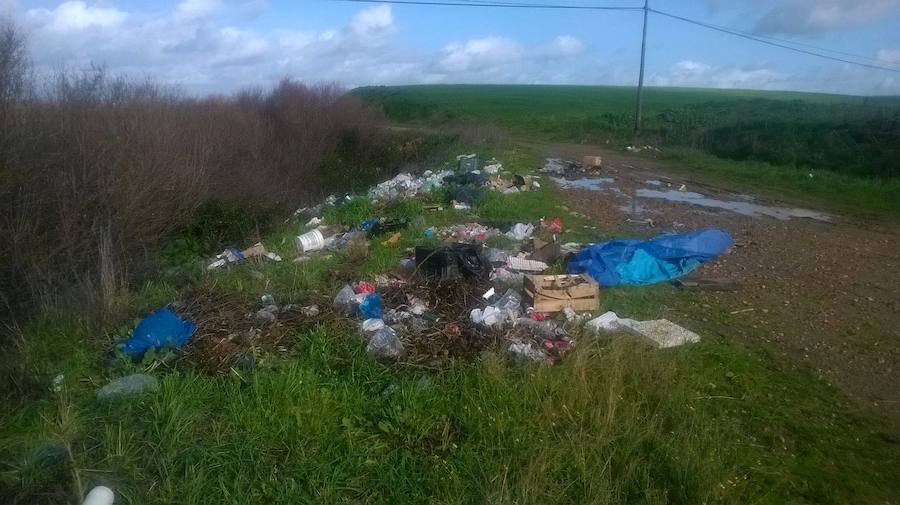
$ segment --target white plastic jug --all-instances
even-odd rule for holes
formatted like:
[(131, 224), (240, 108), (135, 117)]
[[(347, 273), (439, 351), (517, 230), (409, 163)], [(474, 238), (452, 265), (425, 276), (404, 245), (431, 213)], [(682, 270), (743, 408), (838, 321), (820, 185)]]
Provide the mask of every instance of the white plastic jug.
[(325, 245), (325, 240), (323, 234), (317, 228), (311, 231), (297, 237), (296, 244), (299, 251), (303, 252), (307, 252), (324, 249)]

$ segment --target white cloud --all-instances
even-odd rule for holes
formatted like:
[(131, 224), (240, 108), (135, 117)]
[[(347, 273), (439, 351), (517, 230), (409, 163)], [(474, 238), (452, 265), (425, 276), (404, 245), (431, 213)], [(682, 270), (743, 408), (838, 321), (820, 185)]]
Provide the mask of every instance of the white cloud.
[(576, 56), (582, 54), (587, 50), (587, 46), (579, 39), (571, 35), (560, 35), (555, 38), (549, 43), (539, 49), (539, 53), (543, 56), (551, 58), (566, 57)]
[(516, 42), (508, 38), (495, 36), (485, 38), (473, 39), (460, 43), (452, 43), (445, 46), (444, 51), (445, 55), (440, 59), (440, 67), (447, 72), (463, 72), (473, 70), (482, 70), (486, 68), (511, 63), (522, 57), (522, 47)]
[(884, 16), (900, 12), (900, 0), (780, 0), (759, 19), (754, 29), (756, 33), (779, 34), (806, 34), (855, 27), (879, 19)]
[(900, 69), (900, 48), (883, 48), (878, 51), (877, 56), (877, 62), (881, 65)]
[(667, 71), (651, 74), (648, 81), (651, 85), (664, 86), (685, 86), (748, 89), (779, 89), (785, 85), (786, 76), (764, 64), (750, 65), (740, 67), (728, 66), (716, 67), (702, 62), (691, 60), (683, 60), (674, 64)]
[(221, 0), (182, 0), (176, 7), (174, 16), (176, 21), (183, 23), (207, 19), (213, 16), (221, 7)]
[(390, 5), (378, 5), (363, 10), (354, 15), (349, 25), (351, 30), (355, 33), (361, 36), (371, 36), (386, 32), (392, 28), (394, 23), (393, 20), (392, 10)]
[(42, 9), (30, 9), (26, 14), (34, 23), (50, 31), (62, 33), (101, 28), (113, 28), (121, 25), (128, 15), (124, 12), (113, 8), (92, 7), (81, 1), (68, 1), (61, 4), (54, 10)]
[[(317, 30), (257, 29), (242, 16), (248, 3), (265, 9), (266, 1), (250, 0), (229, 4), (208, 0), (184, 0), (164, 12), (125, 11), (81, 0), (65, 2), (55, 8), (19, 10), (20, 22), (28, 33), (34, 63), (39, 74), (48, 74), (64, 66), (77, 71), (93, 64), (103, 65), (112, 73), (141, 78), (147, 76), (159, 82), (178, 86), (192, 94), (229, 92), (245, 86), (268, 86), (287, 76), (309, 82), (336, 82), (348, 86), (373, 84), (462, 83), (575, 84), (635, 84), (637, 71), (633, 53), (614, 50), (590, 50), (586, 43), (572, 34), (551, 34), (542, 40), (523, 40), (489, 33), (452, 40), (436, 50), (422, 50), (402, 39), (390, 5), (380, 5), (362, 9), (343, 23)], [(825, 64), (803, 75), (792, 69), (785, 71), (767, 64), (738, 66), (710, 64), (688, 56), (662, 69), (650, 63), (648, 84), (777, 89), (807, 89), (823, 91), (856, 91), (862, 93), (900, 93), (900, 83), (895, 79), (863, 69)], [(877, 55), (882, 64), (900, 65), (900, 49), (885, 46)]]

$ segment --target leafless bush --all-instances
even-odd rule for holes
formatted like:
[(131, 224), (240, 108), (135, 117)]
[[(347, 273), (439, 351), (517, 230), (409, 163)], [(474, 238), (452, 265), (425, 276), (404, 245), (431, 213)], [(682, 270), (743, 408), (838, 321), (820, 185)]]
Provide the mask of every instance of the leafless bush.
[(157, 85), (109, 77), (101, 68), (79, 73), (60, 73), (50, 85), (48, 98), (26, 99), (27, 60), (22, 57), (24, 44), (13, 28), (3, 29), (0, 42), (0, 97), (15, 117), (4, 117), (3, 142), (0, 146), (0, 228), (2, 257), (0, 278), (6, 311), (16, 311), (58, 300), (59, 296), (76, 294), (82, 301), (111, 303), (125, 287), (154, 267), (162, 241), (189, 222), (200, 205), (211, 200), (228, 200), (248, 206), (289, 209), (318, 193), (323, 180), (332, 186), (339, 183), (321, 171), (347, 131), (370, 135), (381, 114), (333, 86), (309, 87), (286, 80), (271, 91), (247, 90), (229, 98), (189, 99)]

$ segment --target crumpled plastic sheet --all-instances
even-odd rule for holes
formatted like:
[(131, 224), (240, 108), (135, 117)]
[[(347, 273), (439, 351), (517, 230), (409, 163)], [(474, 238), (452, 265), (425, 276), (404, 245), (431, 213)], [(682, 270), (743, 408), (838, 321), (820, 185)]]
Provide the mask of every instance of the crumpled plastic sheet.
[(533, 233), (535, 229), (534, 225), (530, 223), (516, 223), (506, 234), (507, 237), (513, 240), (522, 241), (530, 237)]
[(676, 234), (666, 234), (647, 240), (613, 240), (591, 245), (575, 254), (569, 262), (567, 268), (568, 273), (587, 273), (603, 287), (609, 287), (621, 284), (642, 285), (652, 284), (680, 277), (690, 272), (702, 263), (718, 257), (732, 247), (733, 239), (725, 230), (709, 228), (695, 232)]
[(185, 345), (196, 330), (196, 324), (192, 321), (182, 319), (169, 308), (162, 308), (153, 312), (139, 322), (133, 331), (131, 336), (121, 344), (122, 352), (132, 357), (139, 357), (150, 349), (156, 349), (168, 346), (179, 347)]
[(686, 329), (666, 319), (639, 321), (628, 318), (620, 318), (615, 312), (609, 311), (584, 324), (595, 333), (606, 333), (620, 331), (624, 331), (647, 339), (660, 348), (667, 348), (700, 341), (700, 336), (694, 332)]
[(366, 352), (377, 358), (388, 359), (396, 359), (402, 357), (405, 353), (405, 349), (394, 329), (387, 325), (379, 318), (372, 318), (364, 321), (361, 328), (364, 337), (367, 341)]

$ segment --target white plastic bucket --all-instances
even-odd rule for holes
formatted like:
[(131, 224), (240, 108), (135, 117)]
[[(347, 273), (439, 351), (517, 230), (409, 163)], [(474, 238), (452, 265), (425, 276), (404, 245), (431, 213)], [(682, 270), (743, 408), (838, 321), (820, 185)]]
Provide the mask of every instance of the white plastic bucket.
[(296, 242), (297, 248), (302, 252), (307, 252), (324, 249), (325, 245), (325, 240), (323, 234), (317, 228), (311, 231), (297, 237)]

